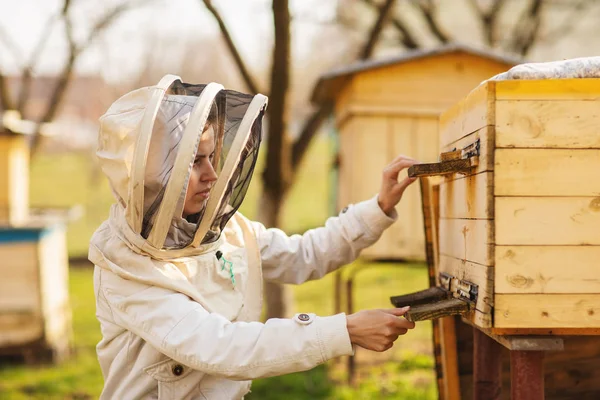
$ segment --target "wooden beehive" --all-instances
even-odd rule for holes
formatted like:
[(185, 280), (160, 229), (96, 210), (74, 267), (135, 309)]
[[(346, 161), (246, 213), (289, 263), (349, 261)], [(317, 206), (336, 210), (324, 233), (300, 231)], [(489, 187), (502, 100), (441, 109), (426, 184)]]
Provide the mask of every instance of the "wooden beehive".
[[(319, 103), (331, 102), (333, 107), (338, 141), (338, 161), (335, 204), (338, 212), (349, 204), (359, 202), (375, 196), (380, 190), (382, 169), (399, 154), (404, 154), (422, 161), (436, 161), (438, 154), (438, 118), (441, 113), (469, 93), (472, 88), (490, 76), (504, 71), (515, 64), (517, 60), (504, 58), (492, 53), (458, 45), (452, 45), (431, 50), (408, 52), (395, 57), (373, 61), (361, 62), (329, 73), (320, 78), (313, 94), (313, 100)], [(397, 209), (400, 223), (396, 223), (385, 232), (377, 243), (362, 252), (361, 257), (369, 259), (400, 260), (423, 260), (425, 256), (420, 192), (411, 187), (405, 194)]]
[(440, 117), (440, 144), (442, 152), (478, 147), (478, 164), (465, 174), (446, 175), (439, 187), (439, 271), (476, 284), (479, 292), (475, 311), (467, 317), (475, 326), (492, 329), (497, 333), (532, 333), (580, 332), (600, 327), (600, 171), (600, 78), (531, 81), (490, 81), (480, 86)]
[(68, 283), (67, 254), (64, 225), (59, 223), (46, 226), (11, 228), (13, 227), (0, 227), (0, 259), (5, 261), (0, 263), (0, 347), (0, 354), (21, 354), (29, 361), (61, 359), (68, 353), (71, 340), (71, 312), (68, 293)]

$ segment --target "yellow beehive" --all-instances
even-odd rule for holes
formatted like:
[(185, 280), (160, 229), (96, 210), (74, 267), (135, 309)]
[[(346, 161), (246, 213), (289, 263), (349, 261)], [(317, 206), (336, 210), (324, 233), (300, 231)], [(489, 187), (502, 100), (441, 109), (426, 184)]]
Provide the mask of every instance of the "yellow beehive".
[(27, 136), (20, 133), (11, 131), (6, 125), (11, 125), (6, 120), (10, 121), (15, 119), (9, 112), (5, 112), (2, 119), (3, 124), (0, 127), (0, 223), (6, 224), (17, 225), (24, 223), (28, 219), (29, 205), (29, 149), (27, 141)]
[[(459, 45), (452, 45), (431, 50), (407, 52), (395, 57), (358, 63), (329, 73), (320, 78), (313, 94), (313, 100), (319, 103), (331, 102), (334, 110), (339, 150), (335, 204), (338, 212), (351, 203), (356, 203), (372, 197), (379, 191), (381, 182), (380, 176), (384, 167), (400, 154), (405, 154), (426, 162), (436, 161), (438, 154), (438, 119), (441, 113), (469, 93), (471, 89), (490, 76), (503, 72), (519, 61)], [(405, 194), (397, 209), (401, 220), (388, 229), (378, 242), (361, 253), (363, 258), (392, 260), (404, 259), (421, 260), (425, 259), (423, 225), (420, 193), (416, 187), (412, 187)]]
[(479, 143), (479, 163), (467, 175), (453, 174), (445, 177), (439, 187), (439, 270), (479, 285), (479, 294), (476, 309), (469, 317), (477, 326), (494, 329), (496, 333), (532, 329), (548, 330), (600, 328), (600, 146), (600, 79), (492, 81), (480, 86), (440, 117), (440, 142), (442, 153)]

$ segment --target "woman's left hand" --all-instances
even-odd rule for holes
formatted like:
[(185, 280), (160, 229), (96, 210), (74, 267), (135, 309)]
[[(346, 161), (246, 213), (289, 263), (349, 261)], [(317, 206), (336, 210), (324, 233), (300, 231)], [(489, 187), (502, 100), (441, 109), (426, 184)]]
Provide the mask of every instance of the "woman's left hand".
[(399, 203), (406, 188), (418, 178), (405, 177), (402, 181), (398, 180), (399, 173), (403, 170), (413, 165), (418, 163), (418, 161), (404, 155), (400, 155), (393, 160), (383, 171), (381, 190), (378, 196), (378, 203), (381, 209), (388, 215), (390, 215), (397, 204)]

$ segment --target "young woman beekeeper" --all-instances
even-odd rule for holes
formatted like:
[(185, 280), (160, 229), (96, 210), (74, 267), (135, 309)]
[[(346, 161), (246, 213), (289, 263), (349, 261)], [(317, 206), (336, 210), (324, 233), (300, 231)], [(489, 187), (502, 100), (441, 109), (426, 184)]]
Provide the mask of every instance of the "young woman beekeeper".
[(356, 258), (362, 249), (372, 244), (396, 218), (394, 207), (411, 180), (398, 181), (398, 173), (415, 162), (400, 156), (385, 170), (381, 192), (373, 199), (351, 206), (337, 217), (330, 218), (324, 227), (289, 237), (279, 230), (268, 229), (236, 212), (247, 190), (256, 161), (267, 98), (261, 95), (252, 96), (224, 89), (220, 84), (196, 85), (183, 83), (179, 77), (167, 75), (156, 86), (135, 90), (118, 99), (102, 118), (97, 155), (118, 201), (111, 207), (109, 219), (100, 226), (91, 240), (89, 258), (95, 265), (94, 283), (98, 318), (103, 337), (96, 349), (105, 381), (102, 399), (240, 399), (249, 391), (251, 379), (307, 370), (335, 357), (353, 354), (353, 344), (381, 352), (391, 347), (396, 338), (415, 326), (400, 316), (406, 309), (366, 310), (347, 316), (343, 314), (322, 317), (311, 314), (297, 314), (293, 319), (272, 319), (260, 324), (262, 279), (295, 284), (319, 278)]

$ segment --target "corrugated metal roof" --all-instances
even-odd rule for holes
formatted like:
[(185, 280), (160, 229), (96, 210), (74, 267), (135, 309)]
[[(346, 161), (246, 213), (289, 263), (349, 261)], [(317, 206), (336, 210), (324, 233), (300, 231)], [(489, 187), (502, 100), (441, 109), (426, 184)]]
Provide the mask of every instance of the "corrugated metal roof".
[(497, 52), (487, 49), (480, 49), (466, 45), (456, 43), (434, 48), (403, 52), (397, 56), (390, 57), (374, 60), (369, 60), (357, 62), (343, 67), (332, 70), (322, 75), (317, 82), (313, 90), (311, 97), (311, 102), (318, 103), (334, 99), (331, 94), (333, 88), (337, 88), (336, 92), (350, 80), (354, 74), (365, 71), (389, 66), (429, 57), (457, 52), (463, 52), (475, 55), (512, 66), (526, 62), (522, 58), (515, 57), (501, 54)]

